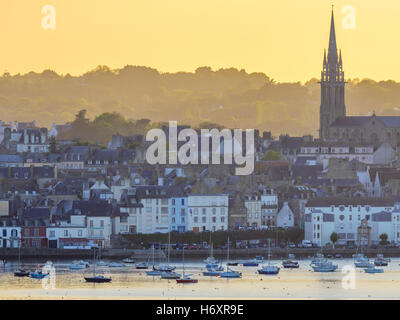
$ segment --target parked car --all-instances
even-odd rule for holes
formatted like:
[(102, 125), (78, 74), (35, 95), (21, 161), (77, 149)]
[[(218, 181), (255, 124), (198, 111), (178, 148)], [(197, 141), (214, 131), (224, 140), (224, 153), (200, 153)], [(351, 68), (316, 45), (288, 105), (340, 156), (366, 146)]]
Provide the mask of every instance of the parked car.
[(291, 242), (289, 244), (289, 248), (296, 248), (296, 247), (295, 243)]
[(186, 248), (189, 250), (196, 250), (200, 249), (200, 246), (196, 244), (191, 244)]
[(309, 248), (313, 247), (313, 243), (312, 245), (311, 241), (307, 240), (303, 240), (302, 243), (302, 247)]

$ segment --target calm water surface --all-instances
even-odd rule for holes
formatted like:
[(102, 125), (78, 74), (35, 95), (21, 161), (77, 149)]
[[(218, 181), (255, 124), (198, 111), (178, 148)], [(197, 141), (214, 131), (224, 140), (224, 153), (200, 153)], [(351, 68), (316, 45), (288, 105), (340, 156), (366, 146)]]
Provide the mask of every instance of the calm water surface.
[[(84, 270), (70, 270), (68, 266), (72, 261), (52, 261), (55, 268), (55, 289), (44, 288), (41, 280), (14, 277), (13, 271), (18, 268), (18, 262), (8, 262), (5, 268), (0, 270), (0, 299), (148, 299), (201, 299), (213, 297), (224, 299), (369, 299), (400, 299), (400, 258), (392, 258), (387, 267), (380, 267), (386, 271), (382, 274), (365, 274), (364, 269), (356, 268), (354, 274), (342, 273), (342, 268), (347, 265), (354, 266), (354, 259), (331, 259), (339, 267), (337, 271), (332, 273), (315, 273), (310, 266), (311, 259), (299, 260), (300, 269), (283, 269), (281, 265), (282, 260), (271, 260), (271, 263), (281, 267), (279, 275), (259, 275), (256, 270), (260, 267), (248, 267), (236, 266), (231, 269), (242, 272), (242, 279), (224, 279), (216, 277), (205, 277), (201, 275), (205, 269), (203, 261), (185, 261), (185, 274), (191, 274), (200, 281), (196, 284), (177, 284), (175, 280), (166, 280), (146, 275), (146, 270), (136, 270), (133, 265), (115, 268), (105, 267), (96, 267), (96, 274), (101, 274), (112, 277), (112, 283), (97, 284), (85, 283), (84, 276), (93, 274), (92, 266)], [(44, 265), (45, 261), (21, 263), (23, 268), (32, 271)], [(346, 289), (343, 285), (343, 278), (354, 280), (355, 289)], [(175, 272), (182, 273), (182, 262), (178, 260), (170, 262), (177, 267)]]

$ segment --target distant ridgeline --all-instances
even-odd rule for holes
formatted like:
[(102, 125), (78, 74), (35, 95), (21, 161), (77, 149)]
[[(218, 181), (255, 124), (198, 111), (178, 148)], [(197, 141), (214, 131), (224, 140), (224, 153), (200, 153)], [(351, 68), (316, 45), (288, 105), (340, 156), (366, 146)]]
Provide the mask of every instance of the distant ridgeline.
[[(203, 122), (213, 122), (229, 128), (253, 128), (262, 131), (271, 131), (275, 137), (281, 134), (300, 135), (311, 134), (317, 137), (319, 126), (320, 89), (317, 78), (304, 83), (277, 83), (262, 73), (250, 73), (232, 68), (214, 71), (207, 67), (198, 68), (195, 72), (161, 73), (154, 69), (136, 66), (127, 66), (121, 69), (113, 70), (102, 66), (80, 76), (61, 75), (49, 70), (39, 73), (30, 72), (24, 75), (12, 75), (5, 73), (0, 79), (0, 109), (3, 121), (30, 121), (36, 118), (39, 126), (50, 128), (53, 123), (61, 124), (73, 121), (80, 110), (87, 110), (87, 116), (101, 128), (98, 134), (108, 137), (100, 140), (109, 140), (113, 130), (105, 117), (95, 118), (106, 112), (117, 113), (126, 119), (149, 119), (153, 122), (166, 122), (173, 120), (196, 127)], [(377, 116), (390, 115), (399, 115), (400, 84), (393, 81), (376, 82), (372, 80), (356, 80), (346, 80), (346, 99), (347, 113), (356, 116), (369, 115), (374, 109)], [(122, 134), (135, 134), (134, 129), (128, 125), (117, 129)]]

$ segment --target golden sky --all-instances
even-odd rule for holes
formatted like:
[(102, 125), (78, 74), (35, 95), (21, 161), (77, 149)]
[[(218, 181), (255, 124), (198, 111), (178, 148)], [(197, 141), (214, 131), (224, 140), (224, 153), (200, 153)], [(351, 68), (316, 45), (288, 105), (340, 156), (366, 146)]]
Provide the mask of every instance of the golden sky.
[[(230, 67), (243, 68), (249, 72), (262, 72), (278, 81), (303, 81), (320, 76), (324, 48), (328, 47), (331, 1), (327, 0), (44, 0), (0, 0), (0, 13), (1, 46), (0, 51), (0, 73), (7, 71), (12, 74), (51, 69), (63, 74), (77, 75), (101, 65), (107, 65), (112, 68), (120, 68), (128, 64), (154, 67), (163, 72), (193, 71), (200, 66), (210, 66), (214, 69)], [(400, 0), (335, 0), (334, 4), (337, 44), (342, 49), (345, 78), (368, 77), (377, 80), (391, 79), (400, 81)], [(53, 5), (56, 10), (56, 30), (46, 30), (42, 28), (42, 9), (43, 5)], [(346, 14), (341, 12), (344, 5), (352, 5), (356, 9), (356, 29), (343, 29), (342, 21)]]

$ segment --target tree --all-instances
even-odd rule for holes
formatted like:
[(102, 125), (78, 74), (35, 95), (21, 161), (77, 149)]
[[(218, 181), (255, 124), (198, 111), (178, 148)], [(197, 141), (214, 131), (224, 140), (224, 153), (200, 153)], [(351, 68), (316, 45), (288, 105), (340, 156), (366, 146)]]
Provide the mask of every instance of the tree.
[(262, 160), (271, 161), (273, 161), (280, 160), (282, 157), (280, 153), (276, 151), (271, 150), (270, 149)]
[(381, 245), (385, 245), (389, 242), (386, 240), (388, 239), (388, 235), (386, 233), (382, 233), (379, 237), (381, 239), (380, 243)]
[(332, 232), (331, 236), (330, 237), (331, 242), (332, 240), (333, 246), (333, 248), (338, 239), (338, 234), (336, 232)]
[(56, 138), (53, 136), (52, 135), (49, 139), (49, 149), (50, 153), (57, 153), (57, 149)]

